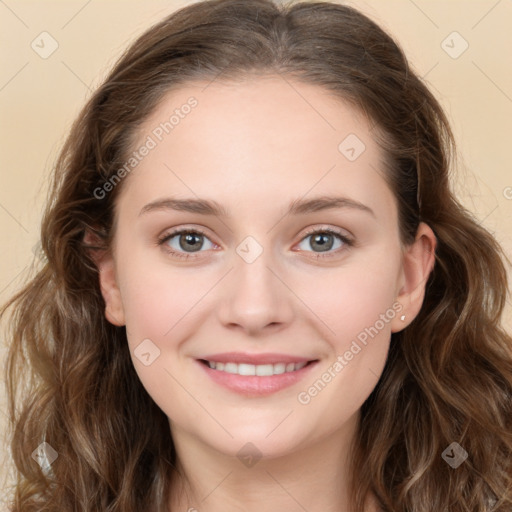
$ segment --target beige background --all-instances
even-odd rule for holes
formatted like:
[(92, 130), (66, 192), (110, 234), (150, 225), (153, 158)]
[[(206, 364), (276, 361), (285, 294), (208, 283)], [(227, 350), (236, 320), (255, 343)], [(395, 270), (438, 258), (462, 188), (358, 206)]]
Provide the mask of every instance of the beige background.
[[(128, 43), (152, 24), (181, 6), (192, 2), (167, 0), (132, 1), (96, 0), (28, 1), (0, 0), (0, 48), (2, 65), (0, 69), (1, 154), (0, 181), (0, 226), (2, 238), (0, 262), (0, 302), (4, 302), (21, 284), (26, 267), (32, 261), (49, 172), (72, 121), (82, 105)], [(512, 75), (509, 57), (512, 46), (512, 2), (505, 0), (369, 0), (344, 2), (359, 8), (396, 36), (417, 72), (425, 78), (447, 111), (455, 132), (463, 165), (454, 184), (463, 202), (483, 225), (494, 233), (510, 257), (512, 253), (512, 179), (511, 164)], [(42, 31), (48, 32), (58, 43), (58, 49), (45, 60), (30, 45), (40, 43)], [(5, 431), (5, 394), (0, 387), (0, 433)], [(505, 322), (507, 329), (512, 330), (512, 306), (508, 302)], [(0, 489), (9, 476), (3, 464), (0, 468)], [(0, 443), (1, 461), (8, 458), (7, 446)], [(3, 362), (6, 339), (2, 336), (0, 357)], [(457, 58), (453, 58), (466, 44), (470, 46)], [(451, 35), (456, 30), (462, 37)]]

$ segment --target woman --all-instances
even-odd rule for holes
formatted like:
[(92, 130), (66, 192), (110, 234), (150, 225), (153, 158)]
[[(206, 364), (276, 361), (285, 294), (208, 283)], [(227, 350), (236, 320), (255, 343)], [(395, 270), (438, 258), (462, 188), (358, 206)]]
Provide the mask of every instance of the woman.
[(11, 510), (208, 511), (226, 510), (485, 511), (511, 510), (511, 454), (512, 340), (499, 324), (508, 289), (503, 252), (491, 234), (476, 223), (451, 193), (448, 176), (454, 139), (439, 103), (409, 67), (395, 42), (368, 18), (350, 7), (327, 3), (299, 3), (284, 7), (269, 1), (216, 0), (189, 5), (148, 30), (126, 52), (80, 114), (60, 155), (41, 237), (46, 261), (36, 277), (11, 300), (13, 332), (7, 371), (13, 435), (12, 449), (19, 476)]

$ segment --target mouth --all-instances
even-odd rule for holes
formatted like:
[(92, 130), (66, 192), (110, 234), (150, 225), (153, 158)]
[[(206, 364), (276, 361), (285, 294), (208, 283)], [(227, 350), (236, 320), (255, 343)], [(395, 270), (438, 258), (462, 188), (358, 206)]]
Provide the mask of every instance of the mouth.
[(310, 359), (302, 357), (279, 354), (264, 354), (254, 355), (238, 353), (226, 353), (208, 356), (196, 360), (204, 372), (211, 378), (213, 382), (236, 393), (252, 397), (262, 396), (274, 393), (297, 383), (310, 373), (313, 368), (319, 363), (319, 359)]
[(199, 361), (211, 369), (231, 374), (236, 374), (242, 376), (258, 376), (265, 377), (295, 372), (317, 361), (318, 360), (313, 360), (305, 362), (300, 362), (260, 364), (257, 365), (245, 363), (227, 362), (226, 363), (200, 359)]

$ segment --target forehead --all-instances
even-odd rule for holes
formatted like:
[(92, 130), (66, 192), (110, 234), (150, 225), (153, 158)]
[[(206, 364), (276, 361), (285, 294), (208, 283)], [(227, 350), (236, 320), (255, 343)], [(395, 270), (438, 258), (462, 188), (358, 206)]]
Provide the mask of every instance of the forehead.
[[(302, 82), (283, 76), (266, 75), (226, 82), (220, 81), (190, 83), (167, 93), (139, 130), (139, 144), (147, 135), (153, 135), (158, 145), (171, 146), (174, 140), (175, 149), (186, 140), (188, 148), (200, 147), (220, 158), (225, 155), (232, 161), (256, 149), (265, 149), (258, 158), (275, 157), (280, 153), (269, 154), (269, 150), (287, 150), (288, 159), (300, 160), (305, 156), (312, 156), (312, 145), (320, 152), (337, 155), (339, 143), (349, 132), (371, 143), (368, 123), (358, 110), (326, 89), (319, 86)], [(196, 104), (192, 109), (188, 105), (192, 101)], [(190, 150), (189, 158), (195, 157)]]
[(196, 82), (182, 86), (166, 94), (157, 107), (141, 125), (134, 148), (135, 151), (151, 139), (151, 148), (127, 179), (126, 192), (138, 203), (147, 202), (164, 195), (177, 195), (213, 197), (220, 202), (244, 206), (243, 198), (252, 198), (271, 204), (281, 198), (294, 199), (309, 193), (324, 194), (334, 191), (345, 192), (361, 202), (388, 201), (393, 198), (381, 174), (383, 153), (374, 141), (370, 125), (357, 109), (320, 86), (308, 84), (280, 76), (267, 76), (227, 82)]

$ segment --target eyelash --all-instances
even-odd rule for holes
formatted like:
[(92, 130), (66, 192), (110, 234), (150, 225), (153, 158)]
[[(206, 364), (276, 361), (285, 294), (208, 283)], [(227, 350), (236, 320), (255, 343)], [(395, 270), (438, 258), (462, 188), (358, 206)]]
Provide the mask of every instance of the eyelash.
[[(315, 228), (307, 231), (301, 240), (302, 241), (309, 236), (317, 234), (328, 234), (336, 237), (343, 242), (346, 247), (351, 247), (354, 245), (354, 241), (337, 231), (331, 228), (327, 228), (319, 229)], [(158, 237), (157, 244), (162, 247), (168, 241), (178, 235), (185, 234), (198, 234), (208, 238), (207, 234), (199, 228), (195, 228), (193, 229), (179, 229), (165, 234), (159, 238)], [(190, 253), (179, 252), (173, 250), (168, 247), (164, 247), (165, 250), (174, 257), (185, 259), (196, 258)], [(314, 253), (316, 259), (328, 258), (336, 255), (344, 248), (342, 248), (332, 252), (328, 252), (324, 254), (320, 253)]]

